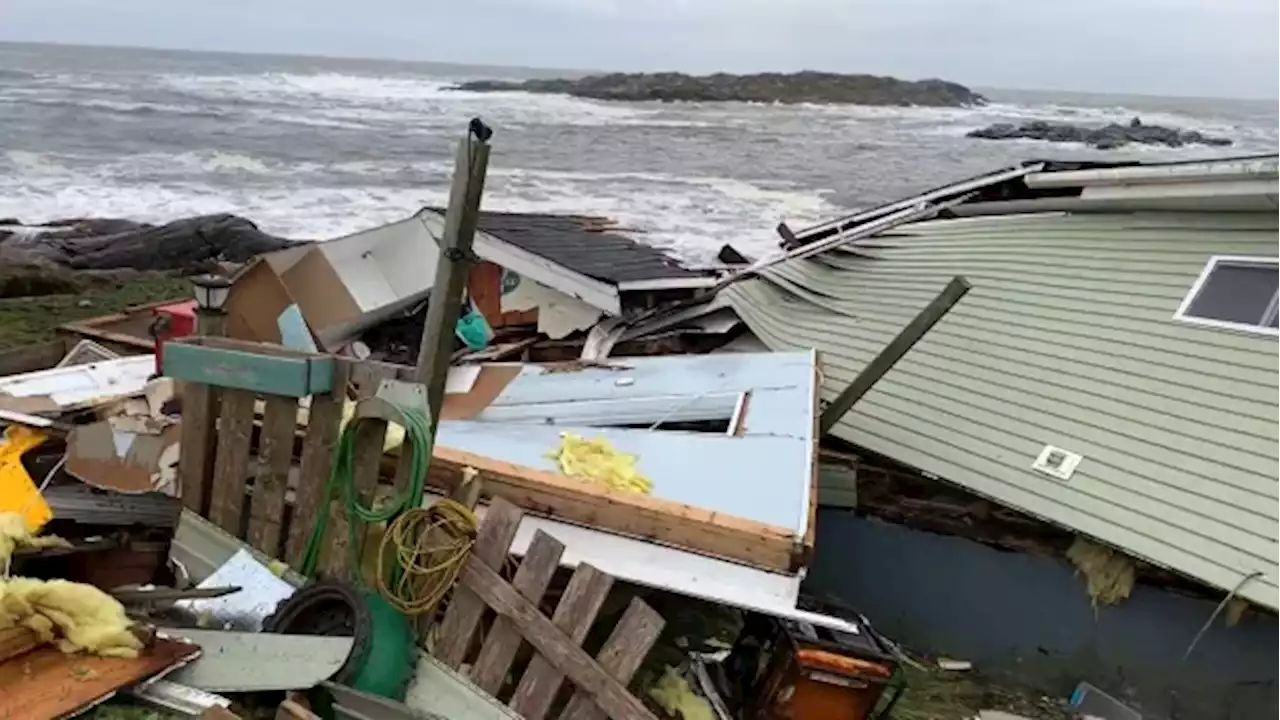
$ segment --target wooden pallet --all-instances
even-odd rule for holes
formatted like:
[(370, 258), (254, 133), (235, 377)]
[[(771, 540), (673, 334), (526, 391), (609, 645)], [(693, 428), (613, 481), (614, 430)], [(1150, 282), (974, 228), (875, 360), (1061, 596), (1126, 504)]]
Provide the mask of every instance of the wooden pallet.
[(657, 639), (666, 622), (638, 597), (632, 602), (594, 659), (580, 648), (613, 584), (613, 577), (587, 564), (578, 565), (549, 619), (538, 607), (558, 567), (565, 546), (549, 535), (539, 530), (510, 584), (500, 574), (524, 511), (499, 497), (488, 509), (473, 551), (460, 574), (454, 595), (438, 631), (434, 655), (453, 669), (460, 668), (473, 648), (486, 607), (496, 612), (496, 619), (484, 637), (470, 672), (471, 680), (485, 692), (497, 694), (523, 641), (529, 643), (536, 652), (517, 684), (508, 705), (527, 720), (545, 720), (565, 679), (573, 683), (573, 696), (558, 717), (562, 720), (657, 720), (626, 687)]

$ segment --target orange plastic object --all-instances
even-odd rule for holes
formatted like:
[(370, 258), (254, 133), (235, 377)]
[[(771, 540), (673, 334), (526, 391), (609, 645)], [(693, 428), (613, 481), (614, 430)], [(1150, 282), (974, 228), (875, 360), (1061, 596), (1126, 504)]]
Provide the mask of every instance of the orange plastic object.
[(869, 717), (892, 675), (892, 670), (884, 664), (817, 649), (798, 649), (790, 660), (778, 668), (780, 675), (771, 684), (774, 692), (767, 706), (767, 720), (864, 720)]

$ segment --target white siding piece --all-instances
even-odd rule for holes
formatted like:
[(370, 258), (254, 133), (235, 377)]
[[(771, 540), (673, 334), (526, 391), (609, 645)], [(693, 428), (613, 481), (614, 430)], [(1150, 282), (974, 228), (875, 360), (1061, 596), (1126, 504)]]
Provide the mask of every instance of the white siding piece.
[(60, 406), (64, 407), (140, 393), (151, 375), (155, 373), (155, 356), (149, 354), (119, 358), (85, 365), (69, 366), (9, 376), (0, 378), (0, 397), (7, 395), (15, 397), (48, 397)]
[[(1239, 591), (1247, 599), (1273, 609), (1280, 605), (1277, 524), (1277, 376), (1280, 372), (1274, 339), (1177, 323), (1172, 315), (1210, 256), (1222, 254), (1274, 256), (1277, 227), (1275, 214), (1147, 213), (938, 221), (907, 226), (891, 237), (876, 238), (878, 260), (836, 257), (784, 265), (721, 293), (754, 333), (774, 350), (817, 348), (825, 358), (823, 397), (831, 398), (955, 275), (965, 275), (974, 288), (832, 431), (836, 436), (1221, 589), (1230, 590), (1252, 571), (1265, 574)], [(1035, 471), (1030, 466), (1046, 444), (1084, 456), (1066, 482)]]
[[(584, 562), (622, 580), (648, 587), (668, 590), (679, 594), (779, 617), (800, 620), (848, 632), (858, 632), (856, 624), (836, 618), (800, 610), (796, 606), (802, 576), (776, 573), (659, 544), (651, 540), (634, 538), (547, 518), (525, 514), (511, 547), (512, 554), (523, 556), (537, 531), (544, 531), (566, 545), (560, 564), (572, 568)], [(424, 502), (428, 505), (440, 498), (430, 495)], [(479, 511), (480, 518), (484, 513), (483, 506)]]

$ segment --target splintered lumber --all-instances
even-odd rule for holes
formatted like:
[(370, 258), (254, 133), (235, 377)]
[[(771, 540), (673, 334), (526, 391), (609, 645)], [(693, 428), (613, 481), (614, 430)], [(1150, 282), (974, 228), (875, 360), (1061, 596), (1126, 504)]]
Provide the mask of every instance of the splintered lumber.
[(493, 502), (479, 530), (475, 551), (464, 564), (452, 599), (438, 633), (434, 654), (444, 664), (456, 670), (471, 656), (480, 619), (487, 607), (497, 615), (494, 624), (484, 636), (470, 673), (478, 686), (494, 694), (501, 687), (521, 644), (527, 642), (536, 651), (517, 683), (509, 708), (528, 720), (545, 720), (566, 679), (575, 692), (561, 717), (625, 720), (655, 720), (654, 716), (625, 687), (653, 645), (665, 624), (662, 618), (641, 600), (635, 598), (595, 659), (581, 648), (613, 584), (613, 577), (589, 565), (578, 565), (549, 619), (539, 607), (564, 550), (563, 544), (539, 530), (510, 584), (499, 572), (507, 560), (507, 550), (523, 516), (523, 510), (500, 498)]
[(791, 530), (638, 493), (619, 491), (590, 484), (552, 472), (520, 465), (438, 445), (434, 450), (429, 476), (429, 484), (451, 490), (460, 480), (464, 469), (471, 468), (479, 472), (486, 496), (503, 498), (518, 506), (549, 516), (734, 560), (762, 568), (792, 573), (803, 557)]

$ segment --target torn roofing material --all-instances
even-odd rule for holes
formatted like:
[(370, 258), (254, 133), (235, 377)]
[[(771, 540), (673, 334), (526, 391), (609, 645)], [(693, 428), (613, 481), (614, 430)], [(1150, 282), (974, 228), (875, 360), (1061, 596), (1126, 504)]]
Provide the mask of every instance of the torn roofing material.
[[(503, 242), (508, 243), (586, 276), (615, 285), (646, 281), (688, 281), (690, 287), (702, 286), (707, 274), (685, 268), (661, 250), (637, 241), (610, 227), (604, 218), (580, 216), (498, 212), (482, 212), (478, 227), (479, 231)], [(443, 217), (443, 209), (431, 208), (433, 212)]]
[[(956, 273), (968, 278), (974, 289), (836, 425), (833, 435), (1224, 590), (1233, 590), (1255, 570), (1263, 576), (1240, 586), (1237, 594), (1273, 610), (1277, 604), (1277, 359), (1274, 336), (1254, 336), (1177, 322), (1173, 316), (1210, 256), (1222, 254), (1274, 257), (1278, 221), (1273, 213), (1140, 213), (1044, 214), (924, 222), (855, 243), (859, 256), (839, 251), (776, 266), (721, 293), (753, 332), (774, 350), (816, 348), (824, 355), (824, 397), (833, 398)], [(1031, 468), (1048, 445), (1082, 457), (1066, 481)]]

